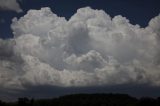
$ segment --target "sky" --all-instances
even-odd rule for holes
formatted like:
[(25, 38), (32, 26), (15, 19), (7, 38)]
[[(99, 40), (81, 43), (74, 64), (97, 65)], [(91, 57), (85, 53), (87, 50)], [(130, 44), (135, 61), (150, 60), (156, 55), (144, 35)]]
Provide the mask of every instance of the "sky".
[(66, 94), (77, 93), (105, 93), (110, 92), (117, 93), (126, 93), (137, 97), (146, 96), (156, 97), (160, 95), (160, 51), (159, 47), (160, 39), (160, 4), (159, 0), (66, 0), (0, 0), (0, 94), (1, 92), (0, 99), (7, 100), (12, 100), (21, 96), (33, 97), (38, 98), (52, 97)]

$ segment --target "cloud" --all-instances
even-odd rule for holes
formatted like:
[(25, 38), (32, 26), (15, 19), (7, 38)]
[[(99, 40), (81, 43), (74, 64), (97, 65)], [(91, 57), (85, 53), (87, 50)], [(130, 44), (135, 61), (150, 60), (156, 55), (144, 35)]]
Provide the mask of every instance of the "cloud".
[(160, 61), (159, 54), (160, 56), (159, 43), (159, 30), (160, 26), (158, 23), (160, 20), (160, 15), (152, 19), (151, 20), (146, 28), (142, 28), (138, 25), (132, 25), (126, 18), (119, 15), (112, 18), (102, 10), (95, 10), (88, 7), (78, 9), (76, 13), (67, 21), (64, 17), (60, 17), (51, 12), (50, 8), (43, 8), (40, 10), (31, 10), (24, 16), (19, 19), (14, 18), (11, 26), (15, 38), (7, 40), (0, 40), (0, 49), (1, 47), (0, 55), (1, 59), (0, 64), (0, 85), (2, 88), (19, 89), (23, 89), (27, 86), (41, 86), (46, 85), (64, 87), (98, 86), (102, 85), (106, 86), (124, 84), (146, 84), (150, 86), (160, 86)]
[(0, 0), (0, 9), (5, 10), (9, 10), (14, 11), (18, 13), (23, 11), (20, 7), (18, 2), (16, 1), (18, 0)]

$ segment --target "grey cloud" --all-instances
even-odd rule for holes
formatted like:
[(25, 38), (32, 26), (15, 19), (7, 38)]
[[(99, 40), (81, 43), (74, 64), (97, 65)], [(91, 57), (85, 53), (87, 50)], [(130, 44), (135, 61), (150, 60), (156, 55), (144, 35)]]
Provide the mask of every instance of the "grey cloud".
[[(78, 11), (67, 21), (64, 17), (59, 17), (48, 8), (43, 8), (40, 10), (31, 10), (24, 16), (19, 19), (14, 18), (11, 26), (14, 34), (14, 38), (12, 41), (0, 40), (0, 46), (1, 50), (0, 54), (2, 58), (0, 62), (0, 71), (2, 87), (20, 89), (25, 89), (26, 86), (39, 86), (46, 85), (64, 87), (98, 86), (102, 85), (111, 86), (109, 85), (130, 84), (146, 84), (150, 86), (160, 86), (160, 66), (157, 61), (160, 61), (160, 58), (156, 58), (159, 54), (159, 41), (157, 36), (159, 36), (159, 24), (157, 24), (160, 20), (159, 16), (152, 19), (146, 28), (142, 28), (138, 25), (134, 25), (130, 24), (128, 19), (119, 15), (112, 18), (102, 10), (94, 10), (89, 7), (87, 7), (76, 10)], [(10, 43), (14, 41), (14, 44)]]
[(16, 1), (18, 0), (0, 0), (0, 9), (5, 10), (9, 10), (13, 11), (18, 12), (18, 13), (23, 11), (20, 7), (18, 2)]

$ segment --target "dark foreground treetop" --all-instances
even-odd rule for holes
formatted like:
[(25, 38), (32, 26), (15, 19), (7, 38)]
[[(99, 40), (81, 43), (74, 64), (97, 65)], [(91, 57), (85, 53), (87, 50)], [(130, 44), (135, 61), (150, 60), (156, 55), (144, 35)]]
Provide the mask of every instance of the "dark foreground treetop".
[(25, 98), (19, 98), (17, 102), (8, 103), (0, 101), (0, 106), (160, 106), (160, 97), (156, 99), (147, 97), (145, 97), (138, 99), (125, 94), (74, 94), (72, 95), (62, 96), (62, 97), (51, 99), (45, 99), (37, 100)]

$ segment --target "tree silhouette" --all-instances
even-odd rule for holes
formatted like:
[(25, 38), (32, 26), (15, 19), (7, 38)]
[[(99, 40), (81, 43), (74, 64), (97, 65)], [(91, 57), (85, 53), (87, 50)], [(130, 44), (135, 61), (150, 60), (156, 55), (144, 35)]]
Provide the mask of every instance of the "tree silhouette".
[(58, 98), (48, 99), (44, 99), (34, 100), (33, 98), (31, 99), (25, 97), (23, 98), (19, 98), (17, 102), (7, 103), (0, 101), (0, 106), (160, 106), (160, 97), (156, 98), (158, 99), (153, 98), (145, 97), (138, 99), (130, 96), (126, 94), (115, 94), (109, 93), (111, 94), (78, 94), (62, 96)]

